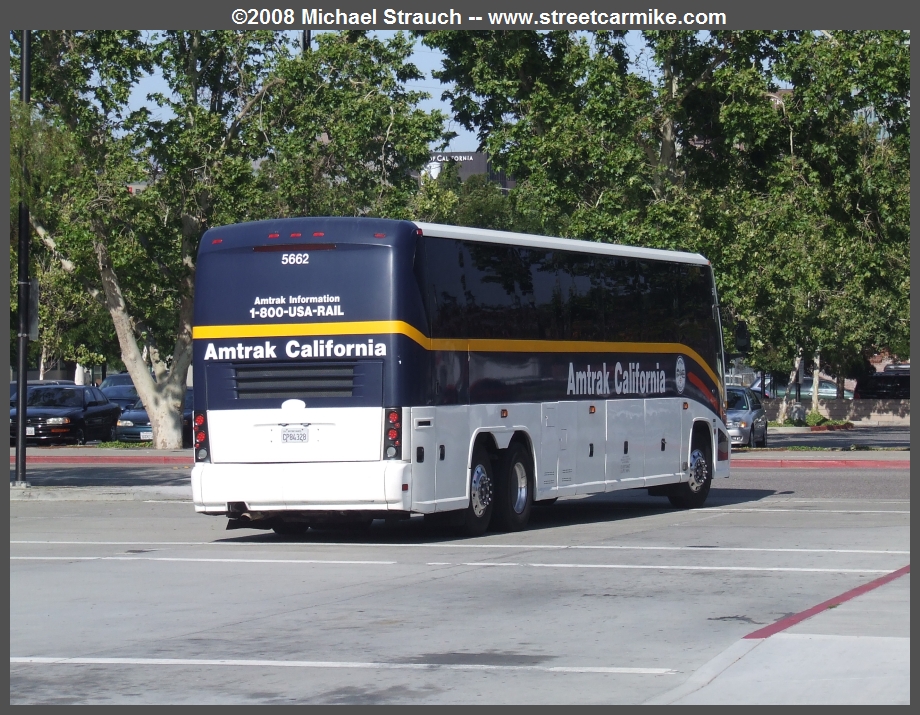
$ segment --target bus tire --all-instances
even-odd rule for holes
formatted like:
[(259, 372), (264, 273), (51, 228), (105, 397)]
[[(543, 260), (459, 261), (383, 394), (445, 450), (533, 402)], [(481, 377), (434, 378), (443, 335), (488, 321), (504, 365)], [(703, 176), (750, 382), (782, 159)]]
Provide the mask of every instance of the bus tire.
[(704, 505), (711, 487), (712, 475), (711, 447), (696, 440), (692, 444), (687, 481), (673, 486), (668, 498), (672, 506), (682, 509), (700, 508)]
[(508, 448), (497, 475), (494, 518), (497, 528), (506, 531), (519, 531), (525, 528), (530, 517), (534, 493), (533, 461), (528, 449), (519, 442), (514, 442)]
[(494, 470), (488, 452), (479, 444), (474, 448), (470, 472), (470, 502), (464, 514), (463, 529), (467, 536), (480, 536), (488, 529), (494, 509), (494, 497), (495, 491)]

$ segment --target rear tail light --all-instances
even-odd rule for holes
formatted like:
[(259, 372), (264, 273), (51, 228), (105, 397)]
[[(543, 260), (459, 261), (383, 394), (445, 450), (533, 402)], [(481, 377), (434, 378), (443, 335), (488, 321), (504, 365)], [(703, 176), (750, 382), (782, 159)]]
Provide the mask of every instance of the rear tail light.
[(210, 452), (206, 416), (205, 412), (195, 412), (193, 419), (193, 446), (196, 462), (210, 462)]
[(402, 451), (402, 443), (401, 434), (402, 420), (401, 409), (397, 408), (387, 408), (385, 411), (384, 434), (384, 454), (386, 459), (400, 459)]

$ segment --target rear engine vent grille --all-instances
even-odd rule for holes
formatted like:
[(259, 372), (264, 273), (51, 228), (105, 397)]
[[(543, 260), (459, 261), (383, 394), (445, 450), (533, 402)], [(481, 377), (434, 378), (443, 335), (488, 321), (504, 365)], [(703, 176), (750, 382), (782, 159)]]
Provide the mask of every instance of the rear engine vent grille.
[(330, 363), (326, 364), (279, 366), (267, 367), (263, 366), (235, 365), (234, 369), (238, 399), (285, 399), (339, 397), (349, 397), (353, 396), (355, 364)]

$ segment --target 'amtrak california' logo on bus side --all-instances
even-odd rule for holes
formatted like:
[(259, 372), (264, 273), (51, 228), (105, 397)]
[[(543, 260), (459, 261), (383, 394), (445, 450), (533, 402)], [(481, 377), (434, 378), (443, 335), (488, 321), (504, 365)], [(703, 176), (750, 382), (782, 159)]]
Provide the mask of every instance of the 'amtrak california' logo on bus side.
[(686, 368), (682, 356), (678, 356), (676, 361), (675, 380), (676, 387), (678, 394), (682, 394), (685, 388), (686, 382)]

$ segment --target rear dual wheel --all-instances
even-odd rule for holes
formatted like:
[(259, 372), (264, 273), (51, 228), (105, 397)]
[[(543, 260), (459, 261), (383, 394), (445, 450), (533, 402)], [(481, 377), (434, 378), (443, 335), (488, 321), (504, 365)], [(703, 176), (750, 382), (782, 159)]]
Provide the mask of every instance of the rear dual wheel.
[(518, 531), (525, 528), (529, 520), (533, 503), (534, 489), (534, 481), (533, 462), (529, 450), (518, 442), (511, 444), (507, 449), (498, 474), (495, 509), (496, 528), (506, 531)]

